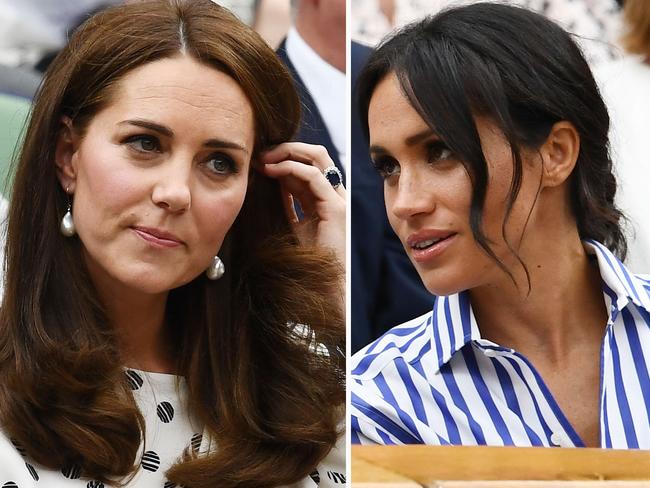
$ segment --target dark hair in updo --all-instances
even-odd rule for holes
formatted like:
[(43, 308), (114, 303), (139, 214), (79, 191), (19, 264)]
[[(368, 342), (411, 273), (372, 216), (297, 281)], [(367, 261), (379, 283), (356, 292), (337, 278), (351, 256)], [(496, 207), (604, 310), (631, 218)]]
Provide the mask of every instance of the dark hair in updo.
[(497, 125), (511, 146), (513, 155), (513, 175), (502, 232), (520, 188), (522, 177), (521, 148), (536, 149), (545, 141), (553, 125), (559, 121), (567, 121), (574, 125), (580, 137), (580, 149), (576, 166), (570, 178), (570, 202), (581, 239), (591, 238), (603, 243), (621, 258), (625, 257), (627, 246), (620, 224), (623, 216), (614, 203), (616, 184), (608, 148), (609, 115), (590, 70), (580, 50), (567, 32), (543, 16), (522, 8), (497, 4), (479, 3), (468, 6), (449, 9), (403, 28), (382, 43), (369, 59), (357, 85), (363, 127), (368, 137), (368, 106), (377, 84), (391, 72), (395, 73), (407, 98), (420, 115), (459, 158), (470, 176), (473, 188), (471, 200), (470, 223), (474, 237), (481, 247), (504, 268), (491, 249), (481, 225), (488, 182), (488, 166), (483, 153), (474, 118), (478, 115), (487, 117)]

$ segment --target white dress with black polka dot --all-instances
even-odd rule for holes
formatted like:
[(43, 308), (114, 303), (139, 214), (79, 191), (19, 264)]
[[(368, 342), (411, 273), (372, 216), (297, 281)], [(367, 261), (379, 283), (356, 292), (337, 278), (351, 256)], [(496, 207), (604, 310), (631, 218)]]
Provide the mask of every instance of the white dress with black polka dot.
[[(127, 486), (131, 488), (172, 488), (177, 486), (166, 479), (165, 473), (179, 458), (186, 448), (204, 452), (210, 449), (210, 441), (202, 433), (203, 429), (189, 413), (186, 403), (187, 393), (184, 378), (172, 375), (131, 370), (125, 371), (133, 388), (135, 399), (146, 421), (146, 434), (144, 452), (140, 451), (141, 464), (137, 473)], [(5, 435), (0, 432), (0, 488), (103, 488), (105, 484), (84, 477), (78, 468), (73, 466), (60, 470), (45, 468), (26, 457), (21, 446), (15, 444)], [(329, 488), (345, 486), (345, 455), (344, 440), (339, 444), (311, 476), (294, 486), (304, 488), (325, 487)]]

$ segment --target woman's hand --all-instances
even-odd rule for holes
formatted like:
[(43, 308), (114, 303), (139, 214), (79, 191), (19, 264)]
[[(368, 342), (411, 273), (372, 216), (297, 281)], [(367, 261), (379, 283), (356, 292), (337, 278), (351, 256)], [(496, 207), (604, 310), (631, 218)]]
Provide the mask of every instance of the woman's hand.
[[(296, 142), (282, 143), (261, 155), (261, 169), (264, 174), (279, 181), (282, 189), (284, 203), (288, 218), (293, 224), (301, 243), (330, 248), (334, 251), (342, 266), (345, 266), (345, 253), (346, 209), (345, 190), (342, 185), (334, 189), (322, 172), (327, 168), (335, 165), (324, 147)], [(305, 216), (299, 220), (294, 208), (294, 200), (298, 201)]]

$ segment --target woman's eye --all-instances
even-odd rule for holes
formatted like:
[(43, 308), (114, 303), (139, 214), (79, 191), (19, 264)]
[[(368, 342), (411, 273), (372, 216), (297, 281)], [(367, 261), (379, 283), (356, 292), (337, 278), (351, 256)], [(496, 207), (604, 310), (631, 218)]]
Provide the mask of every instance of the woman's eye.
[(233, 174), (238, 172), (238, 167), (231, 157), (223, 154), (216, 154), (207, 159), (206, 166), (214, 173), (220, 175), (224, 175)]
[(449, 159), (452, 155), (451, 151), (446, 144), (441, 141), (435, 141), (427, 145), (427, 155), (429, 163), (435, 163), (435, 162)]
[(128, 138), (125, 143), (135, 150), (143, 153), (156, 152), (160, 151), (160, 145), (156, 137), (152, 136), (144, 135), (137, 135)]
[(374, 158), (372, 161), (374, 166), (382, 178), (386, 179), (392, 176), (399, 175), (400, 171), (400, 167), (396, 160), (392, 158), (388, 157), (382, 157), (375, 160)]

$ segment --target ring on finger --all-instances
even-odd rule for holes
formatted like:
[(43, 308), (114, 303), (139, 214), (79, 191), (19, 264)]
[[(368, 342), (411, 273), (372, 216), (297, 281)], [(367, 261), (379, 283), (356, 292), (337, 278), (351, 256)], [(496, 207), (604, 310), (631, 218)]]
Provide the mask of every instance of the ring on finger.
[(335, 189), (341, 186), (343, 179), (342, 172), (335, 166), (333, 165), (328, 167), (323, 170), (323, 174), (332, 187)]

